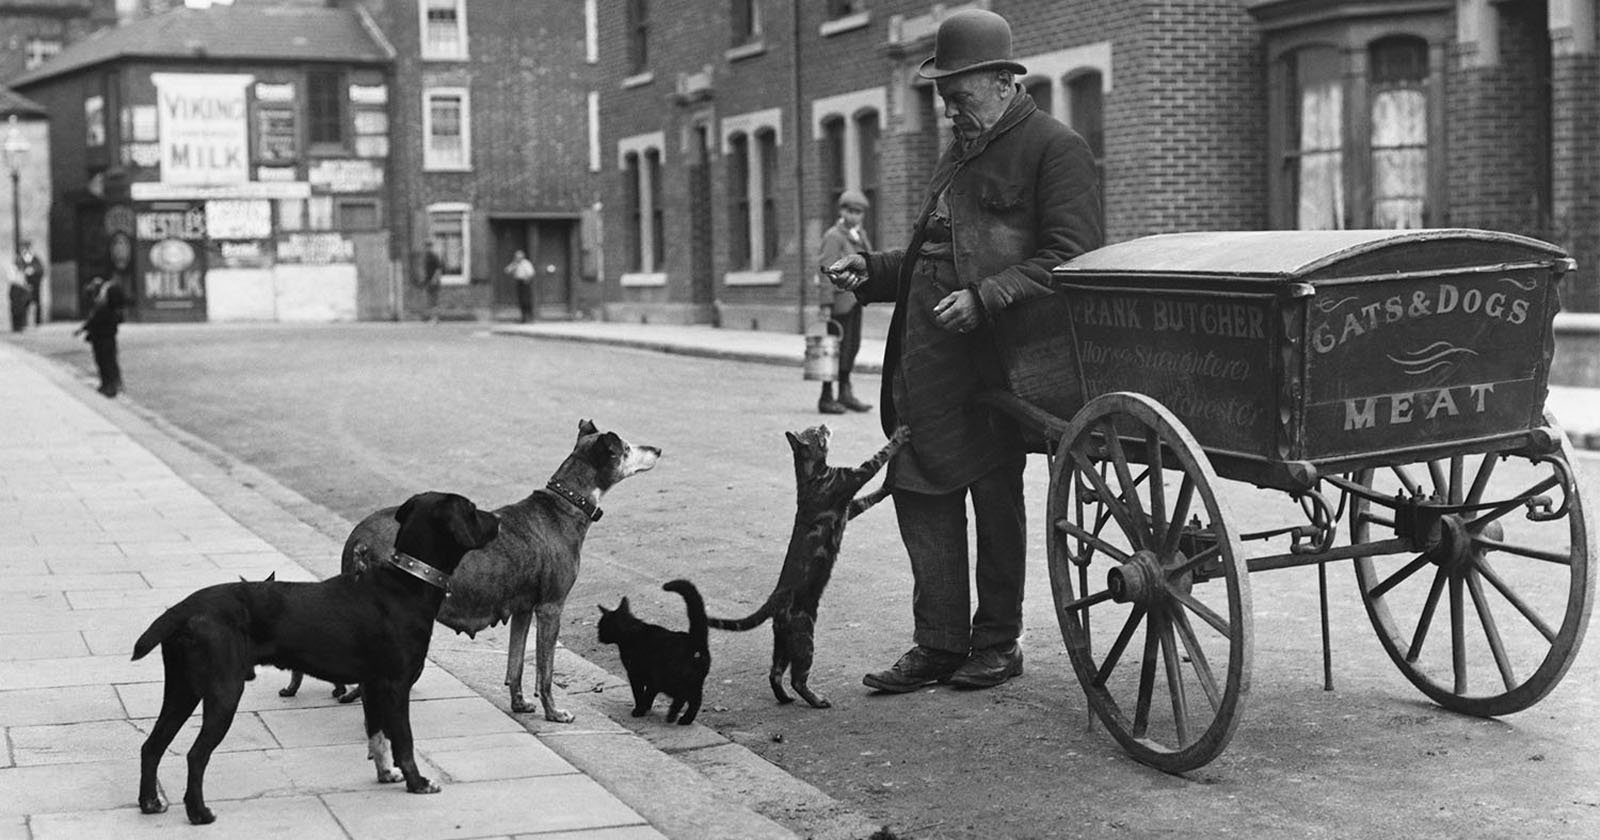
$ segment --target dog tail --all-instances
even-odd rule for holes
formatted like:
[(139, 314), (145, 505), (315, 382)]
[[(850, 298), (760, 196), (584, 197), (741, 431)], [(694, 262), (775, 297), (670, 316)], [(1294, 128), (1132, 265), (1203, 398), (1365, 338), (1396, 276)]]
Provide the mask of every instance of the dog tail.
[(708, 651), (708, 621), (702, 596), (691, 582), (685, 579), (675, 579), (663, 585), (663, 590), (678, 592), (685, 601), (690, 626), (689, 631), (691, 637), (700, 651), (704, 652)]
[(186, 602), (181, 602), (161, 614), (136, 641), (131, 659), (135, 661), (142, 658), (181, 628), (189, 613)]

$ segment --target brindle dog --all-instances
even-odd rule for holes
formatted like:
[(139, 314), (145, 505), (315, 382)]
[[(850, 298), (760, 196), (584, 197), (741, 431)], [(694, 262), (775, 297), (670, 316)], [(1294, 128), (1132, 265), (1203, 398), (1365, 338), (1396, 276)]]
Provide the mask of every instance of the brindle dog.
[[(523, 698), (523, 671), (528, 632), (537, 618), (536, 686), (546, 721), (572, 722), (574, 715), (556, 707), (553, 696), (553, 663), (564, 605), (578, 574), (582, 547), (589, 525), (601, 518), (600, 500), (604, 493), (626, 477), (652, 468), (662, 454), (658, 447), (630, 444), (614, 433), (600, 431), (588, 419), (579, 422), (576, 445), (545, 486), (523, 499), (494, 511), (501, 521), (500, 536), (486, 547), (468, 554), (453, 577), (451, 590), (437, 621), (470, 637), (485, 628), (510, 621), (506, 679), (513, 712), (528, 713), (537, 708)], [(369, 516), (354, 528), (344, 547), (342, 566), (347, 573), (358, 573), (363, 565), (391, 550), (396, 526), (385, 510)], [(298, 674), (290, 685), (298, 687)]]

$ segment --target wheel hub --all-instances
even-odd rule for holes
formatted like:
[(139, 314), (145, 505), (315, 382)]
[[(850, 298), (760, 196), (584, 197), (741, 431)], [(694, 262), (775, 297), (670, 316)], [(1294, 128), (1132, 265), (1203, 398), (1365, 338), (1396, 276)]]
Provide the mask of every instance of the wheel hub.
[(1166, 591), (1165, 575), (1162, 564), (1154, 552), (1142, 550), (1135, 554), (1131, 560), (1107, 571), (1107, 588), (1113, 600), (1119, 603), (1135, 603), (1148, 606)]

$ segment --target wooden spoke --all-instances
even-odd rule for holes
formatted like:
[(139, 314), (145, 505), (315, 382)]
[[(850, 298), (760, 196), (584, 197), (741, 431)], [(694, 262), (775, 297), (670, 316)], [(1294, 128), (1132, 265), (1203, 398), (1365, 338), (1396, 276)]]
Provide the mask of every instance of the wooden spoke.
[(1082, 610), (1094, 605), (1108, 600), (1112, 597), (1112, 593), (1108, 590), (1103, 590), (1092, 595), (1084, 597), (1068, 603), (1061, 608), (1064, 610)]
[(1465, 629), (1465, 621), (1462, 580), (1451, 575), (1448, 580), (1452, 656), (1452, 672), (1454, 676), (1454, 694), (1463, 695), (1467, 693), (1468, 679), (1466, 656)]
[(1420, 487), (1416, 481), (1411, 477), (1409, 472), (1404, 466), (1395, 466), (1391, 468), (1394, 475), (1405, 489), (1407, 493), (1413, 496), (1420, 495)]
[(1189, 509), (1193, 499), (1196, 486), (1192, 476), (1185, 473), (1179, 489), (1178, 497), (1175, 503), (1171, 520), (1172, 527), (1168, 532), (1160, 550), (1163, 557), (1170, 557), (1176, 552), (1181, 533), (1189, 514)]
[(1570, 566), (1572, 562), (1572, 557), (1570, 553), (1560, 553), (1494, 540), (1480, 535), (1474, 538), (1474, 544), (1486, 550), (1491, 550), (1519, 556), (1563, 566)]
[(1475, 505), (1480, 502), (1498, 463), (1500, 459), (1492, 454), (1487, 454), (1483, 457), (1473, 481), (1472, 485), (1463, 502), (1470, 505)]
[(1091, 483), (1100, 497), (1100, 505), (1115, 518), (1125, 535), (1137, 546), (1138, 542), (1135, 533), (1134, 522), (1121, 497), (1113, 492), (1106, 481), (1093, 466), (1086, 455), (1073, 450), (1070, 457), (1079, 464), (1080, 473), (1089, 477)]
[(1218, 546), (1212, 546), (1198, 553), (1181, 564), (1167, 572), (1166, 576), (1169, 581), (1178, 581), (1182, 576), (1208, 561), (1218, 556), (1220, 550)]
[(1435, 496), (1441, 500), (1447, 500), (1450, 492), (1450, 486), (1443, 467), (1440, 461), (1434, 460), (1427, 463), (1428, 471), (1433, 487)]
[(1152, 544), (1165, 545), (1169, 524), (1166, 518), (1163, 455), (1161, 442), (1155, 429), (1147, 428), (1145, 438), (1145, 456), (1148, 464), (1147, 475), (1149, 481)]
[(1057, 529), (1068, 537), (1082, 541), (1103, 552), (1119, 563), (1129, 562), (1131, 555), (1101, 537), (1096, 533), (1090, 532), (1068, 519), (1063, 518), (1056, 521), (1055, 525)]
[(1480, 561), (1476, 565), (1475, 570), (1495, 588), (1507, 602), (1511, 604), (1547, 641), (1554, 642), (1557, 634), (1522, 598), (1517, 595), (1486, 561)]
[(1139, 498), (1136, 484), (1131, 473), (1127, 456), (1115, 427), (1114, 421), (1108, 418), (1102, 425), (1111, 463), (1116, 473), (1122, 492), (1122, 497), (1136, 531), (1128, 534), (1138, 548), (1151, 548), (1146, 539), (1150, 533), (1147, 517)]
[(1554, 475), (1536, 484), (1519, 494), (1514, 495), (1506, 502), (1484, 513), (1467, 523), (1467, 528), (1472, 531), (1479, 530), (1488, 524), (1523, 506), (1526, 499), (1541, 494), (1555, 486), (1559, 483), (1559, 479)]
[(1093, 684), (1097, 686), (1103, 686), (1118, 662), (1126, 647), (1145, 615), (1145, 610), (1141, 607), (1136, 607), (1129, 616), (1114, 643), (1108, 651), (1101, 667), (1093, 679)]
[(1369, 590), (1368, 597), (1374, 599), (1380, 599), (1396, 586), (1424, 566), (1428, 565), (1430, 561), (1427, 555), (1420, 555), (1414, 559), (1381, 583)]
[(1497, 668), (1507, 691), (1516, 687), (1517, 681), (1498, 628), (1485, 597), (1478, 574), (1469, 571), (1466, 577), (1466, 583), (1488, 643)]
[(1442, 568), (1436, 574), (1415, 629), (1411, 644), (1405, 655), (1406, 661), (1414, 663), (1418, 661), (1445, 585), (1447, 576)]
[(1219, 709), (1221, 697), (1216, 679), (1208, 663), (1203, 650), (1185, 613), (1180, 610), (1173, 613), (1173, 622), (1182, 640), (1200, 685), (1214, 713)]
[(1133, 728), (1134, 737), (1143, 738), (1148, 733), (1149, 717), (1152, 703), (1157, 662), (1158, 632), (1155, 617), (1146, 623), (1146, 632)]
[(1230, 629), (1228, 621), (1214, 611), (1208, 606), (1194, 598), (1191, 594), (1174, 591), (1170, 593), (1173, 598), (1193, 612), (1224, 636), (1230, 635)]
[(1181, 746), (1190, 743), (1188, 716), (1188, 708), (1175, 637), (1171, 621), (1161, 621), (1160, 645), (1167, 683), (1173, 712), (1177, 743)]

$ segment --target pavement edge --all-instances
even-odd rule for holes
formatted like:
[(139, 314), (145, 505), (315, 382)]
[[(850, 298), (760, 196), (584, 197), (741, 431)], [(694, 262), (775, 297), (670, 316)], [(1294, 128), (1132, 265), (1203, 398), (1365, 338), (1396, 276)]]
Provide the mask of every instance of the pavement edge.
[[(545, 729), (541, 718), (511, 714), (502, 691), (486, 698), (562, 757), (631, 807), (672, 840), (811, 838), (815, 840), (865, 840), (882, 826), (710, 728), (697, 724), (690, 726), (692, 747), (662, 749), (641, 734), (619, 726), (558, 731)], [(338, 554), (354, 523), (277, 482), (274, 478), (125, 397), (110, 401), (92, 393), (92, 383), (67, 363), (40, 356), (27, 347), (17, 347), (19, 359), (128, 435), (242, 525), (320, 578), (339, 573)], [(594, 683), (616, 677), (566, 648), (559, 649), (560, 667)], [(804, 826), (803, 834), (752, 807), (752, 799)], [(731, 771), (745, 777), (736, 792), (714, 779)], [(465, 677), (430, 653), (433, 663), (467, 683)], [(610, 718), (594, 704), (582, 703), (596, 714)]]

